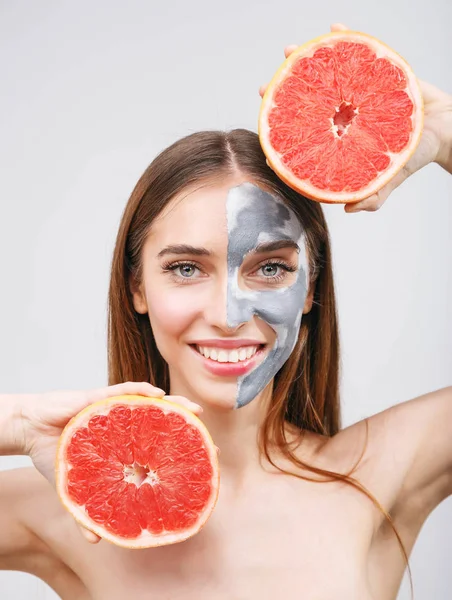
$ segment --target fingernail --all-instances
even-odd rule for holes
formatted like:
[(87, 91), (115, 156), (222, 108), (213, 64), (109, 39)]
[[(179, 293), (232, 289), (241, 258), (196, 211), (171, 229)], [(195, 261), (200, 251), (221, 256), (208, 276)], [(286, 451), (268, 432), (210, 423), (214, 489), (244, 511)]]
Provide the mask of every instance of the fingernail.
[(93, 544), (98, 542), (99, 540), (98, 536), (94, 533), (84, 528), (81, 528), (81, 532), (82, 534), (88, 542)]

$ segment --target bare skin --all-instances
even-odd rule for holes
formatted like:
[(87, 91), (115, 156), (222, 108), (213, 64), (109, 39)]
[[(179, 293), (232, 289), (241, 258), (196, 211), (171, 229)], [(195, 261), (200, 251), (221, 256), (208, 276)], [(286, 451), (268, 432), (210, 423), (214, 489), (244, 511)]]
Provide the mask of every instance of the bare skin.
[[(92, 401), (125, 392), (160, 397), (165, 393), (145, 383), (128, 383), (90, 392), (72, 392), (0, 398), (0, 454), (29, 454), (36, 468), (0, 472), (0, 568), (33, 573), (48, 583), (65, 600), (122, 600), (126, 598), (241, 600), (284, 598), (288, 600), (394, 600), (406, 565), (394, 534), (381, 512), (363, 493), (346, 484), (310, 482), (277, 473), (273, 467), (260, 461), (254, 438), (270, 388), (238, 412), (229, 410), (234, 400), (211, 380), (208, 398), (203, 397), (204, 382), (190, 393), (184, 387), (184, 373), (175, 372), (170, 391), (173, 401), (182, 403), (202, 417), (221, 450), (220, 465), (222, 475), (219, 501), (213, 514), (201, 533), (181, 544), (139, 551), (127, 551), (102, 541), (77, 525), (62, 506), (53, 487), (53, 463), (58, 437), (67, 420)], [(368, 419), (368, 441), (364, 422), (352, 425), (330, 439), (307, 433), (297, 452), (309, 464), (340, 473), (348, 473), (367, 447), (354, 475), (390, 514), (409, 554), (428, 515), (444, 499), (452, 494), (452, 386), (391, 408)], [(376, 210), (409, 173), (433, 161), (452, 172), (452, 99), (426, 83), (426, 134), (409, 167), (375, 197), (346, 208), (347, 212)], [(207, 325), (220, 331), (223, 315), (213, 309), (222, 303), (204, 306), (203, 319), (183, 322), (184, 314), (170, 320), (155, 311), (152, 316), (164, 350), (175, 356), (186, 350), (181, 342), (187, 329)], [(185, 212), (186, 203), (171, 212), (171, 232), (177, 231), (177, 218), (186, 237), (193, 221)], [(225, 247), (217, 228), (202, 223), (190, 233), (196, 238), (213, 231), (212, 247)], [(138, 312), (152, 311), (152, 293), (134, 293)], [(250, 322), (248, 332), (271, 342), (271, 331)], [(213, 196), (197, 214), (215, 218)], [(274, 459), (288, 470), (294, 467), (275, 453)], [(180, 395), (195, 399), (205, 409), (187, 400)], [(201, 191), (195, 201), (203, 202)]]
[[(176, 599), (181, 598), (251, 599), (283, 597), (289, 599), (393, 600), (396, 596), (405, 565), (396, 540), (383, 516), (363, 494), (344, 484), (309, 482), (278, 474), (271, 467), (255, 463), (239, 487), (235, 475), (224, 469), (219, 500), (212, 517), (197, 536), (181, 544), (140, 551), (127, 551), (102, 541), (94, 546), (81, 536), (78, 527), (61, 505), (53, 488), (43, 476), (32, 468), (0, 473), (0, 513), (7, 522), (2, 524), (2, 547), (9, 542), (9, 553), (0, 552), (0, 568), (30, 572), (44, 580), (65, 600), (123, 599), (134, 589), (134, 598)], [(424, 522), (434, 507), (452, 492), (452, 387), (392, 408), (369, 419), (369, 441), (365, 455), (355, 475), (390, 511), (409, 553)], [(344, 472), (359, 458), (365, 439), (365, 427), (359, 422), (330, 439), (308, 434), (299, 451), (300, 457), (323, 468)], [(439, 432), (438, 423), (447, 424)]]

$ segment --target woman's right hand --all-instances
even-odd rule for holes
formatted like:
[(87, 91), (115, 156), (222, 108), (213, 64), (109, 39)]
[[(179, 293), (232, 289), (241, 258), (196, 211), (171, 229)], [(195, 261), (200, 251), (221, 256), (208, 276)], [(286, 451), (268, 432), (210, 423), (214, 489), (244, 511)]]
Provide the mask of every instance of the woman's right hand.
[[(21, 395), (16, 410), (20, 416), (20, 438), (23, 445), (23, 454), (29, 455), (37, 469), (54, 485), (55, 479), (55, 460), (58, 441), (63, 429), (70, 419), (87, 406), (97, 401), (126, 394), (161, 398), (166, 395), (164, 391), (146, 382), (128, 382), (89, 391), (58, 391), (40, 394)], [(198, 415), (202, 410), (200, 406), (180, 396), (165, 396), (168, 400), (182, 405)], [(81, 528), (86, 538), (92, 542), (97, 542), (99, 537), (85, 529)]]

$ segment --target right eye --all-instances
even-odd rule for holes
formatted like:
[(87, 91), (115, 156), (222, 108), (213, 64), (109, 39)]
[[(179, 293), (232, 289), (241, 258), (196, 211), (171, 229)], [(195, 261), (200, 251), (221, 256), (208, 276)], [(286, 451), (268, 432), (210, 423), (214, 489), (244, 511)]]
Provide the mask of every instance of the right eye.
[(194, 264), (186, 263), (181, 265), (176, 265), (175, 269), (172, 271), (174, 272), (181, 276), (185, 278), (191, 278), (194, 274), (197, 268)]
[(187, 282), (191, 279), (192, 280), (197, 279), (202, 276), (202, 272), (199, 266), (194, 263), (185, 261), (184, 262), (178, 261), (177, 262), (166, 264), (162, 267), (164, 272), (168, 272), (175, 280), (181, 283)]

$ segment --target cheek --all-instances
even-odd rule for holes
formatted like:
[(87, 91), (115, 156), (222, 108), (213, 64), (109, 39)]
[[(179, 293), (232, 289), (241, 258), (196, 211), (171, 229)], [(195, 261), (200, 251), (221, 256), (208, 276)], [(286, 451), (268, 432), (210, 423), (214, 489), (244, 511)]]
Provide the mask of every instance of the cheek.
[[(177, 289), (171, 289), (147, 293), (147, 303), (150, 322), (157, 344), (159, 348), (167, 346), (186, 331), (197, 317), (202, 311), (202, 297), (191, 290)], [(192, 287), (187, 285), (187, 288)]]
[(262, 319), (271, 325), (289, 329), (295, 326), (298, 321), (303, 307), (306, 294), (301, 288), (298, 294), (293, 294), (293, 288), (290, 290), (286, 289), (281, 292), (276, 291), (259, 294), (253, 303), (253, 312)]

